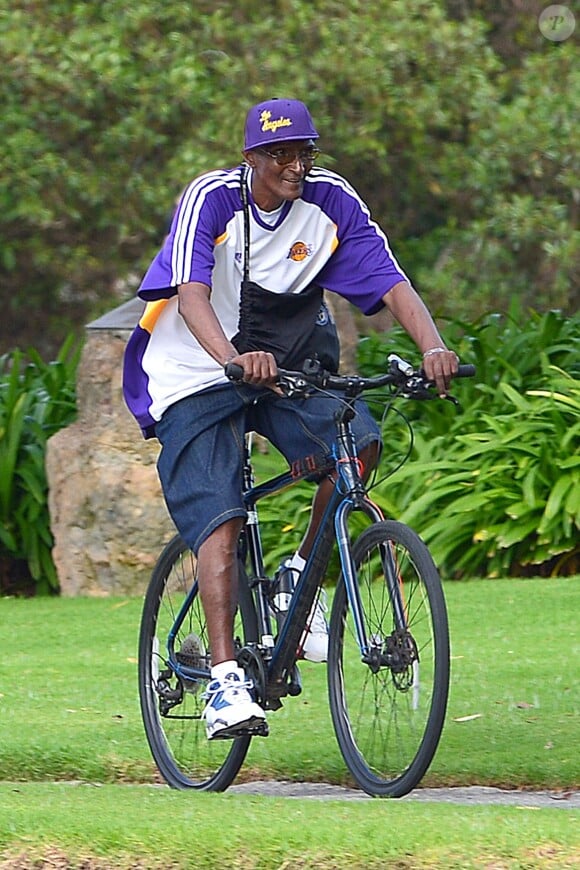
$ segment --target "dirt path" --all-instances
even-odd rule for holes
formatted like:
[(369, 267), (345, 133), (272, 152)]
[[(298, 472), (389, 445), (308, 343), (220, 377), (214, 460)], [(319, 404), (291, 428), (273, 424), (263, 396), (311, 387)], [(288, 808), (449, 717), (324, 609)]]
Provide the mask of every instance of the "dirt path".
[[(575, 791), (569, 792), (505, 790), (491, 787), (471, 786), (450, 788), (424, 788), (415, 790), (401, 800), (408, 801), (428, 801), (478, 805), (485, 804), (526, 807), (544, 807), (564, 809), (580, 809), (580, 792)], [(371, 800), (369, 796), (360, 791), (322, 783), (300, 783), (285, 781), (257, 781), (231, 785), (227, 793), (262, 795), (275, 797), (306, 798), (324, 800)]]

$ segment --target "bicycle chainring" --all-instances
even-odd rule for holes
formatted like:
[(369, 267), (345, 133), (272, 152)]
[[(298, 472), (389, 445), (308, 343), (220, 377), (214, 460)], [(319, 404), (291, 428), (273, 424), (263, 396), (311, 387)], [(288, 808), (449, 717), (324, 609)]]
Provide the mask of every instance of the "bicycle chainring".
[(246, 645), (239, 650), (236, 654), (237, 661), (239, 666), (244, 669), (246, 676), (252, 680), (256, 697), (255, 700), (260, 706), (265, 707), (266, 701), (266, 673), (263, 659), (259, 649), (253, 645)]

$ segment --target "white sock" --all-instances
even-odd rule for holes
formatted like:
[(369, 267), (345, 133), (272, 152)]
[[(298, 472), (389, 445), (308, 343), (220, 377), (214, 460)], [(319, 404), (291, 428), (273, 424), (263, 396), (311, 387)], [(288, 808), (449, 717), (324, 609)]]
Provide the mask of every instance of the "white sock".
[(211, 678), (221, 680), (230, 673), (238, 671), (238, 665), (236, 661), (230, 661), (232, 660), (219, 663), (211, 668)]

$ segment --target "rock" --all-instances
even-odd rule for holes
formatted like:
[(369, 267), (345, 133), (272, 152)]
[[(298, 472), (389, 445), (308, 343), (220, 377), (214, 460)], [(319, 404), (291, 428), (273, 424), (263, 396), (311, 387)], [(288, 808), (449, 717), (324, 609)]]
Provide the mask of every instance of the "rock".
[(57, 433), (49, 440), (46, 459), (52, 532), (55, 540), (53, 555), (63, 595), (128, 595), (143, 593), (160, 550), (175, 532), (163, 499), (156, 469), (159, 444), (155, 439), (145, 441), (136, 422), (125, 406), (122, 394), (122, 357), (130, 329), (89, 329), (79, 367), (77, 388), (78, 418), (73, 424)]

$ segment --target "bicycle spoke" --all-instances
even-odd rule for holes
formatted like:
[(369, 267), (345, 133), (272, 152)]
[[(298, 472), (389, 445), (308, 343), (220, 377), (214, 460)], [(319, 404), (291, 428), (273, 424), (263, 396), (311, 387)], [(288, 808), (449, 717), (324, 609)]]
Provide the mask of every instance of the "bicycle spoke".
[[(207, 741), (205, 721), (201, 717), (205, 704), (203, 693), (209, 678), (209, 647), (206, 622), (199, 595), (194, 595), (172, 642), (173, 651), (177, 660), (208, 672), (205, 680), (181, 679), (170, 662), (169, 644), (179, 615), (196, 580), (196, 561), (190, 550), (178, 539), (174, 539), (163, 553), (154, 571), (144, 606), (140, 642), (139, 665), (139, 686), (144, 724), (153, 757), (162, 775), (172, 787), (217, 790), (227, 788), (239, 770), (248, 749), (250, 737), (242, 737), (235, 740)], [(248, 588), (244, 587), (245, 594), (244, 605), (236, 615), (235, 632), (241, 639), (255, 632), (255, 615)]]
[[(343, 580), (338, 585), (331, 620), (329, 683), (331, 710), (338, 741), (346, 761), (357, 782), (371, 794), (403, 795), (418, 783), (433, 757), (443, 724), (448, 684), (448, 642), (445, 609), (437, 573), (425, 547), (412, 531), (396, 523), (376, 523), (362, 534), (354, 549), (362, 609), (369, 650), (362, 660)], [(384, 558), (385, 545), (391, 554), (390, 568)], [(393, 591), (393, 565), (396, 569), (396, 587)]]

